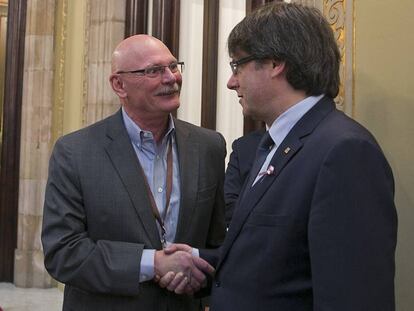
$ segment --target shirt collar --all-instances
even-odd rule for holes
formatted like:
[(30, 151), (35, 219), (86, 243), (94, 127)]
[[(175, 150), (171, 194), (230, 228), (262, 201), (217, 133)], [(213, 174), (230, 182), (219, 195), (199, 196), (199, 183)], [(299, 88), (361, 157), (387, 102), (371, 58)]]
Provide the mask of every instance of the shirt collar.
[[(142, 136), (152, 137), (152, 133), (148, 131), (143, 130), (130, 118), (126, 112), (123, 107), (121, 109), (124, 122), (127, 132), (130, 138), (132, 143), (137, 145), (140, 146), (142, 145)], [(170, 113), (169, 116), (169, 123), (167, 132), (164, 137), (162, 143), (164, 144), (166, 140), (166, 138), (170, 136), (169, 135), (175, 131), (175, 127), (172, 115)]]
[(275, 120), (269, 129), (269, 133), (277, 147), (279, 146), (285, 138), (296, 123), (322, 98), (323, 98), (324, 94), (317, 96), (310, 96), (302, 100), (288, 109)]

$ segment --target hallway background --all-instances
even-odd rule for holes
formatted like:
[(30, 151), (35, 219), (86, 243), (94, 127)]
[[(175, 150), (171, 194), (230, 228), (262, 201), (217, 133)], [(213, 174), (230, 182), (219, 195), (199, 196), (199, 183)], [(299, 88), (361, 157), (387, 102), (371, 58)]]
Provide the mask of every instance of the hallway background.
[[(163, 39), (185, 64), (181, 102), (177, 117), (196, 124), (218, 130), (226, 138), (229, 155), (232, 141), (246, 132), (262, 125), (243, 118), (237, 96), (225, 86), (231, 73), (226, 48), (226, 38), (232, 27), (244, 17), (247, 12), (261, 3), (270, 2), (262, 0), (1, 0), (0, 5), (9, 5), (9, 24), (15, 32), (6, 39), (4, 18), (0, 20), (0, 38), (8, 48), (14, 47), (13, 53), (7, 55), (5, 66), (8, 73), (5, 80), (15, 78), (14, 83), (6, 85), (1, 113), (0, 222), (0, 282), (11, 282), (20, 287), (56, 287), (57, 283), (44, 270), (40, 236), (43, 202), (49, 156), (54, 143), (58, 137), (99, 120), (119, 109), (119, 104), (109, 85), (110, 61), (112, 50), (126, 35), (139, 32), (152, 34)], [(343, 58), (341, 69), (342, 87), (337, 101), (338, 107), (368, 128), (380, 143), (392, 167), (396, 183), (396, 204), (399, 217), (396, 287), (397, 311), (410, 311), (414, 305), (414, 250), (411, 245), (414, 237), (414, 146), (412, 142), (414, 135), (414, 97), (413, 60), (414, 40), (410, 32), (414, 27), (414, 2), (410, 0), (290, 0), (318, 7), (329, 20), (334, 30)], [(0, 59), (5, 57), (3, 47), (0, 54)]]

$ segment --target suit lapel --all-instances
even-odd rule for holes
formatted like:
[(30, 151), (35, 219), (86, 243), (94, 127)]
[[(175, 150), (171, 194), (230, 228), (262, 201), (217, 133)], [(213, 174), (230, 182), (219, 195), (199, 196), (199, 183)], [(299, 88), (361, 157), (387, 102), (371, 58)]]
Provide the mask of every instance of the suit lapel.
[(119, 175), (130, 197), (134, 207), (149, 238), (154, 248), (161, 249), (161, 244), (158, 232), (145, 185), (144, 177), (138, 160), (122, 120), (122, 113), (120, 111), (108, 120), (107, 135), (109, 141), (105, 148), (107, 153)]
[(280, 174), (289, 162), (300, 150), (304, 144), (303, 139), (311, 133), (328, 113), (334, 110), (335, 106), (332, 100), (324, 97), (297, 122), (278, 148), (270, 163), (275, 169), (273, 174), (263, 176), (253, 187), (248, 190), (246, 185), (242, 193), (238, 194), (243, 200), (238, 200), (228, 232), (222, 248), (222, 255), (217, 266), (217, 271), (225, 258), (235, 239), (236, 239), (249, 215), (271, 185)]
[[(279, 148), (273, 157), (270, 163), (275, 169), (274, 174), (263, 176), (254, 186), (249, 189), (249, 185), (245, 185), (244, 191), (239, 195), (243, 198), (238, 201), (237, 205), (233, 214), (232, 220), (223, 246), (222, 253), (223, 259), (241, 230), (246, 220), (257, 203), (262, 197), (289, 161), (302, 147), (302, 143), (298, 139), (292, 140), (291, 146), (291, 151), (283, 156), (280, 155)], [(221, 260), (217, 268), (218, 268), (222, 260)]]
[(180, 170), (180, 208), (175, 241), (180, 242), (187, 242), (186, 233), (189, 229), (191, 225), (191, 219), (195, 209), (197, 192), (198, 192), (199, 166), (200, 155), (199, 152), (199, 143), (194, 140), (194, 136), (190, 132), (186, 125), (182, 121), (174, 119), (176, 131), (176, 137)]

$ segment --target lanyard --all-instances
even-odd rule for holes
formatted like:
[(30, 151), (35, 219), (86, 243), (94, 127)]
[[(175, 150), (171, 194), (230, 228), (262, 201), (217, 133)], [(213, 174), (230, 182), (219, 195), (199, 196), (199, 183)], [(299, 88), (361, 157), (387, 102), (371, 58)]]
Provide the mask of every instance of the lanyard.
[(167, 177), (166, 202), (164, 214), (164, 217), (161, 217), (151, 190), (149, 186), (147, 178), (141, 166), (141, 170), (143, 175), (148, 196), (150, 200), (151, 205), (154, 216), (158, 223), (161, 229), (161, 242), (164, 249), (166, 246), (166, 230), (164, 222), (167, 214), (171, 196), (172, 188), (173, 163), (172, 158), (172, 140), (170, 137), (169, 141), (167, 157)]

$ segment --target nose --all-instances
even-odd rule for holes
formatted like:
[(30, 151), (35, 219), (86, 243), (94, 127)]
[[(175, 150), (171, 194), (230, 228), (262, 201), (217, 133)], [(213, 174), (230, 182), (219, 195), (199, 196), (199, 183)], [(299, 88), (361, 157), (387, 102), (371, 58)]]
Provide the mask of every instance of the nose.
[(165, 71), (161, 74), (162, 78), (162, 82), (167, 84), (174, 83), (178, 80), (180, 79), (181, 75), (178, 70), (176, 73), (174, 73), (172, 72), (169, 67), (165, 67), (164, 70)]
[(237, 79), (234, 74), (232, 74), (229, 79), (227, 83), (227, 88), (231, 90), (236, 90), (237, 86), (238, 88), (238, 83)]

